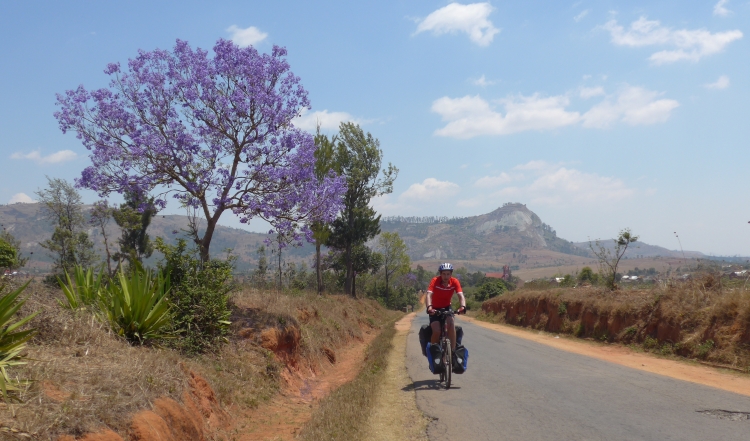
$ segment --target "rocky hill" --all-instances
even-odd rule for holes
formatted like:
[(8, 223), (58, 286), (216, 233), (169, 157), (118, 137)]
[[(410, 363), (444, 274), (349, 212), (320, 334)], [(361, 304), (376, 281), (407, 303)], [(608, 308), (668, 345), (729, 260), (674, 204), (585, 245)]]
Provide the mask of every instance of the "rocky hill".
[(545, 223), (522, 203), (508, 203), (490, 213), (478, 216), (454, 219), (438, 218), (405, 218), (397, 217), (385, 218), (381, 224), (382, 231), (397, 232), (408, 245), (410, 257), (415, 261), (427, 259), (480, 260), (508, 253), (520, 253), (530, 250), (547, 250), (565, 254), (588, 257), (591, 252), (557, 236), (555, 230)]

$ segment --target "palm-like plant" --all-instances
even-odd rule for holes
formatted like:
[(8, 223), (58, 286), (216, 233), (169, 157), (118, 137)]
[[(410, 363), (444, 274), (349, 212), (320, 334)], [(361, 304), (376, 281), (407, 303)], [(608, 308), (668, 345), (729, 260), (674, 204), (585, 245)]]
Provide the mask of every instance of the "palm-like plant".
[[(27, 341), (33, 336), (35, 329), (29, 329), (21, 331), (18, 330), (31, 320), (37, 313), (32, 314), (14, 322), (14, 317), (27, 299), (18, 300), (19, 295), (23, 292), (30, 282), (30, 280), (18, 288), (0, 296), (0, 390), (5, 401), (9, 398), (8, 391), (17, 391), (19, 386), (28, 383), (23, 380), (13, 380), (9, 377), (7, 369), (11, 367), (26, 364), (21, 353), (24, 349)], [(3, 291), (4, 286), (0, 286), (0, 292)]]
[(108, 290), (101, 292), (101, 309), (115, 332), (123, 336), (133, 343), (143, 343), (148, 340), (169, 337), (168, 333), (163, 331), (169, 328), (172, 319), (169, 304), (166, 296), (170, 288), (169, 277), (159, 272), (154, 272), (149, 269), (144, 269), (139, 265), (132, 269), (130, 276), (125, 275), (124, 270), (120, 270), (116, 280), (109, 284)]
[(78, 309), (82, 307), (94, 304), (99, 298), (99, 292), (102, 287), (102, 282), (104, 271), (102, 267), (96, 275), (94, 271), (91, 267), (87, 270), (78, 264), (74, 267), (74, 283), (66, 270), (65, 273), (65, 283), (58, 278), (58, 282), (67, 300), (67, 306), (63, 301), (59, 301), (60, 305), (72, 309)]

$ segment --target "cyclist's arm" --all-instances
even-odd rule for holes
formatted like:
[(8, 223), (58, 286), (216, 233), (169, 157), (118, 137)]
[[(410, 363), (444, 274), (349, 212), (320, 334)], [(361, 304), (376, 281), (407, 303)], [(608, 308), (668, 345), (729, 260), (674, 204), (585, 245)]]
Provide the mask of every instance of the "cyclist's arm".
[(428, 311), (432, 304), (432, 296), (433, 292), (428, 290), (426, 294), (425, 305), (425, 306)]
[(466, 305), (466, 302), (465, 297), (463, 292), (457, 292), (456, 294), (458, 295), (460, 302), (460, 306), (464, 307), (465, 309)]

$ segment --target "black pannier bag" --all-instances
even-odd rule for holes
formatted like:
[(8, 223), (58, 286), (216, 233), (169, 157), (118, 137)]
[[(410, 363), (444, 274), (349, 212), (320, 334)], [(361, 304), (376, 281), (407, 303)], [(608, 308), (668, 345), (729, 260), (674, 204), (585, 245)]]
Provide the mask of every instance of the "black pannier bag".
[[(422, 352), (423, 356), (427, 356), (427, 343), (431, 341), (432, 330), (429, 325), (422, 325), (419, 331), (419, 337), (420, 345)], [(456, 344), (461, 346), (463, 335), (463, 330), (461, 326), (455, 326), (456, 334)]]
[(430, 340), (432, 331), (429, 325), (422, 325), (419, 331), (419, 337), (420, 345), (422, 352), (423, 356), (427, 356), (427, 344)]
[(463, 345), (458, 345), (455, 350), (453, 357), (453, 373), (460, 374), (464, 373), (466, 371), (468, 364), (468, 360), (469, 354), (467, 349)]

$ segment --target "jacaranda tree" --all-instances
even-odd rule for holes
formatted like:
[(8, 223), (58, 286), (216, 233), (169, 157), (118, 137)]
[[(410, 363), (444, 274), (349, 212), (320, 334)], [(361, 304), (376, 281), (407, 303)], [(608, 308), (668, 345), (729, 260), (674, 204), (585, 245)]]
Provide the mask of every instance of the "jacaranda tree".
[(97, 191), (103, 198), (112, 192), (145, 194), (156, 192), (155, 205), (160, 209), (166, 205), (166, 195), (170, 194), (205, 219), (206, 225), (191, 230), (203, 261), (208, 261), (210, 243), (219, 217), (229, 209), (244, 223), (255, 217), (270, 221), (277, 233), (312, 236), (307, 226), (316, 220), (330, 221), (340, 210), (345, 181), (331, 173), (323, 180), (315, 178), (315, 144), (312, 136), (294, 127), (292, 121), (309, 103), (307, 93), (285, 59), (286, 49), (275, 46), (270, 54), (261, 54), (252, 47), (241, 48), (230, 41), (219, 39), (213, 49), (213, 58), (204, 50), (191, 48), (187, 42), (178, 40), (173, 50), (142, 51), (123, 68), (117, 63), (110, 64), (104, 72), (112, 78), (108, 88), (89, 91), (82, 86), (56, 97), (60, 109), (55, 115), (63, 132), (74, 131), (90, 153), (92, 164), (83, 171), (76, 185)]

